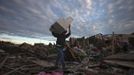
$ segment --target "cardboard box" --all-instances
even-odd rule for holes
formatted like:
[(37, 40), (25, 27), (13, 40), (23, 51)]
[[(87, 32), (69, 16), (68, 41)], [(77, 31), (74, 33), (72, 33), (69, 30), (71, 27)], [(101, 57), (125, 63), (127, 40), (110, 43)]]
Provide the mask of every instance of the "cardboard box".
[(53, 24), (50, 28), (50, 31), (53, 32), (60, 34), (65, 31), (68, 31), (66, 30), (70, 27), (68, 26), (72, 24), (70, 23), (74, 20), (70, 17), (69, 17), (65, 19), (60, 19)]

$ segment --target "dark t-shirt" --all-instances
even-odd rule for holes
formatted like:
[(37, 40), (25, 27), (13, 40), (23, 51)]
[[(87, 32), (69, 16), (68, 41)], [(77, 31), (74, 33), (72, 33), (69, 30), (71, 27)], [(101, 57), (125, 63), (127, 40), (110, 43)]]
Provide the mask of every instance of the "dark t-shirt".
[(67, 34), (60, 34), (52, 32), (52, 35), (57, 38), (56, 44), (59, 45), (64, 46), (65, 45), (65, 41), (67, 37), (68, 38), (71, 34), (70, 32)]

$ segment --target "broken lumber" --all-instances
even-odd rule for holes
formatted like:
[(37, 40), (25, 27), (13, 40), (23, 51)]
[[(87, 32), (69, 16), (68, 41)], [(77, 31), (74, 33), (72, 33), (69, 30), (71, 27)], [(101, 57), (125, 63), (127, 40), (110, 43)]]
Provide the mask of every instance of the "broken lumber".
[(7, 60), (9, 56), (10, 55), (7, 55), (4, 60), (0, 63), (0, 70), (4, 65), (4, 64)]

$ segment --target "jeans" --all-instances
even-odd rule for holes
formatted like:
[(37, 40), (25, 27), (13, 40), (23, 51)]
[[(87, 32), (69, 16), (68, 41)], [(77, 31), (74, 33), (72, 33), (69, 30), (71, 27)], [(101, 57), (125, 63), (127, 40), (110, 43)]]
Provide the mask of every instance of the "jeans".
[(57, 47), (58, 52), (56, 62), (56, 66), (61, 65), (62, 65), (62, 69), (66, 68), (65, 67), (64, 52), (64, 48), (62, 47)]

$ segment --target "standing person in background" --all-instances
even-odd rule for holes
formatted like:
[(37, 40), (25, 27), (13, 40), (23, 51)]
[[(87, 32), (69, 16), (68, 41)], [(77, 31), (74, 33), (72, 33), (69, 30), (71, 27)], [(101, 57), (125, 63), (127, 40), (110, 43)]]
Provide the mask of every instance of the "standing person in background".
[(52, 35), (57, 38), (56, 45), (58, 52), (55, 66), (58, 67), (58, 65), (62, 65), (62, 69), (66, 68), (65, 67), (64, 53), (64, 48), (65, 50), (64, 46), (65, 48), (65, 42), (66, 38), (67, 38), (71, 35), (71, 31), (70, 26), (69, 24), (69, 32), (67, 34), (67, 31), (64, 32), (60, 34), (52, 32)]

